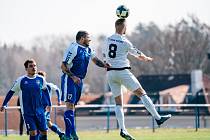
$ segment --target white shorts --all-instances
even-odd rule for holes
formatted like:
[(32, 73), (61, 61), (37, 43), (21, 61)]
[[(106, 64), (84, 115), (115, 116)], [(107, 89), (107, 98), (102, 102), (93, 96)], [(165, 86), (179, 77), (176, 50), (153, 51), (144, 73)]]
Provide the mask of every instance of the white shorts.
[(128, 89), (131, 91), (134, 91), (139, 88), (143, 88), (142, 87), (136, 77), (127, 69), (123, 70), (111, 70), (107, 72), (107, 77), (108, 83), (111, 89), (113, 96), (116, 97), (122, 94), (122, 85), (123, 85)]

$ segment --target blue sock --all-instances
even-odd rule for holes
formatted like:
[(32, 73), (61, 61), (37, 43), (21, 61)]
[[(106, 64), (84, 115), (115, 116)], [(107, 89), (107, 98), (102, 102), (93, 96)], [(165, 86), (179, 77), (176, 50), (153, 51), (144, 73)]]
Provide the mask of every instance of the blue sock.
[(50, 128), (52, 131), (56, 133), (60, 136), (62, 133), (58, 126), (55, 124), (53, 124)]
[(32, 140), (39, 140), (39, 135), (31, 136), (30, 134), (29, 139)]
[(71, 137), (69, 136), (73, 133), (71, 132), (75, 132), (75, 124), (74, 115), (74, 111), (72, 110), (67, 110), (66, 112), (65, 110), (64, 117), (65, 125), (66, 127), (65, 132), (67, 137)]
[[(39, 136), (39, 140), (47, 140), (47, 135), (44, 135), (40, 134)], [(37, 138), (37, 140), (38, 140), (38, 139)]]

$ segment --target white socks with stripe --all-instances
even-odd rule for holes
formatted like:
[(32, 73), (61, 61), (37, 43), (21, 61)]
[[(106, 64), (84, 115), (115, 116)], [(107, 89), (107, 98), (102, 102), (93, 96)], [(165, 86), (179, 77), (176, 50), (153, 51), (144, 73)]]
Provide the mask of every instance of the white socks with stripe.
[(157, 112), (153, 103), (149, 97), (145, 94), (146, 95), (144, 95), (140, 97), (142, 102), (145, 106), (145, 107), (151, 114), (156, 120), (160, 120), (161, 118), (161, 117), (158, 112)]
[(116, 105), (115, 108), (115, 113), (119, 126), (121, 130), (122, 128), (122, 130), (127, 132), (125, 127), (124, 120), (124, 112), (122, 106), (118, 105)]

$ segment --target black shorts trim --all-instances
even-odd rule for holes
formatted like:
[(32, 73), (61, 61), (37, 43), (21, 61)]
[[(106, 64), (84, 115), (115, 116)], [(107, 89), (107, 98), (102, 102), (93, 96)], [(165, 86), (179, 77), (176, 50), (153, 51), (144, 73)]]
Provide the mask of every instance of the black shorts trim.
[(107, 68), (107, 71), (114, 70), (121, 71), (119, 70), (131, 69), (131, 67), (124, 67), (120, 68)]

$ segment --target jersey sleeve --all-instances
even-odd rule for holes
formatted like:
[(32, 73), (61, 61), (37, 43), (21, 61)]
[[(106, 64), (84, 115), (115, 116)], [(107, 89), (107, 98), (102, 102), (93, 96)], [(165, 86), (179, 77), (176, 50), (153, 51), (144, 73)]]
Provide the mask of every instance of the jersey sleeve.
[(72, 43), (66, 50), (64, 53), (63, 60), (63, 62), (67, 64), (71, 64), (72, 60), (73, 60), (77, 53), (77, 45), (74, 43)]
[(7, 94), (3, 102), (2, 106), (7, 106), (7, 104), (14, 94), (16, 92), (17, 94), (20, 90), (20, 84), (22, 77), (19, 78), (15, 81), (13, 85)]
[(21, 89), (20, 90), (20, 85), (22, 78), (23, 77), (19, 77), (14, 83), (10, 90), (16, 93), (18, 93)]
[(136, 57), (142, 56), (140, 55), (143, 53), (134, 46), (133, 45), (129, 40), (127, 40), (125, 41), (127, 48), (128, 46), (128, 52), (132, 55)]
[(48, 86), (49, 84), (53, 91), (54, 90), (56, 92), (58, 101), (59, 103), (61, 100), (61, 92), (57, 85), (56, 85), (52, 83), (48, 83)]
[(96, 53), (92, 48), (90, 52), (91, 59), (94, 59), (92, 58), (96, 57)]
[(102, 46), (102, 51), (103, 61), (106, 61), (107, 57), (106, 59), (107, 55), (106, 57), (107, 51), (107, 47), (105, 46), (108, 46), (107, 38), (104, 43), (106, 45)]
[(41, 77), (43, 78), (43, 82), (42, 89), (45, 89), (43, 90), (47, 89), (47, 83), (45, 79), (46, 78)]
[(49, 86), (53, 89), (52, 90), (56, 91), (58, 88), (59, 90), (58, 86), (52, 83), (48, 83), (48, 85), (51, 85)]

